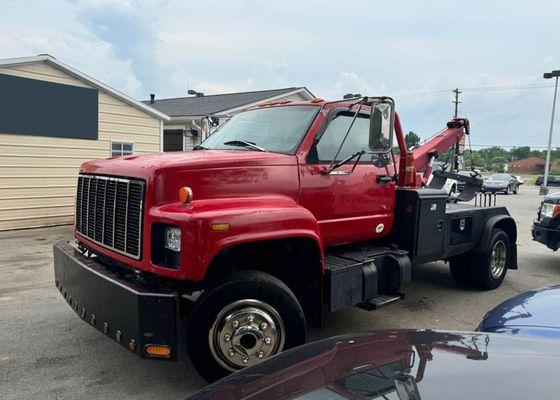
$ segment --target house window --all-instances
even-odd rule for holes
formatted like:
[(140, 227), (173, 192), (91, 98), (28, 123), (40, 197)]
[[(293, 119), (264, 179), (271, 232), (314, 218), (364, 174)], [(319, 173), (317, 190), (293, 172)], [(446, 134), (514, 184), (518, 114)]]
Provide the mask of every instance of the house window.
[(133, 155), (134, 143), (128, 142), (112, 142), (111, 145), (111, 157), (115, 157), (129, 155)]

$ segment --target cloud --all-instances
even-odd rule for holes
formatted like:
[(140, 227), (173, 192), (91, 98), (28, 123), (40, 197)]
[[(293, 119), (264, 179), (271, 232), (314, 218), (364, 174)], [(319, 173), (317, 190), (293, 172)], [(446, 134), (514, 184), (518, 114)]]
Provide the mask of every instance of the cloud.
[[(98, 37), (90, 32), (88, 28), (81, 23), (77, 17), (80, 8), (74, 4), (62, 2), (53, 7), (51, 3), (38, 1), (32, 2), (3, 2), (2, 11), (5, 17), (0, 27), (0, 52), (5, 57), (31, 56), (43, 53), (47, 53), (97, 79), (123, 92), (137, 97), (141, 92), (142, 84), (135, 73), (130, 59), (121, 58), (116, 55), (113, 44)], [(25, 8), (27, 12), (22, 12)]]
[[(153, 92), (159, 98), (185, 95), (187, 86), (206, 93), (267, 89), (275, 87), (305, 86), (321, 98), (339, 98), (346, 93), (385, 94), (395, 97), (405, 127), (428, 136), (441, 129), (452, 114), (451, 88), (498, 86), (542, 82), (542, 72), (560, 67), (558, 17), (560, 13), (560, 2), (520, 0), (515, 2), (474, 0), (470, 2), (428, 0), (421, 2), (378, 2), (358, 1), (354, 7), (341, 7), (339, 2), (327, 0), (269, 2), (262, 0), (224, 1), (164, 0), (148, 1), (126, 0), (96, 0), (52, 1), (32, 0), (0, 1), (2, 12), (0, 28), (0, 57), (28, 56), (46, 52), (125, 93), (143, 99)], [(483, 144), (545, 144), (552, 91), (536, 90), (465, 92), (461, 97), (460, 111), (471, 118), (473, 132)]]

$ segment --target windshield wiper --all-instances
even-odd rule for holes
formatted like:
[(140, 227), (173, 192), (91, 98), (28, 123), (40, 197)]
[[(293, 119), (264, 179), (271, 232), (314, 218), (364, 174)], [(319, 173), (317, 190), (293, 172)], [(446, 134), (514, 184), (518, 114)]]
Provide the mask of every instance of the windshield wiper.
[(359, 162), (361, 158), (366, 152), (365, 150), (361, 150), (347, 157), (343, 160), (333, 164), (322, 173), (327, 175), (333, 173), (334, 170), (349, 162), (353, 159), (357, 157), (357, 158), (351, 170), (338, 173), (341, 174), (348, 174), (352, 173), (356, 166)]
[(256, 145), (257, 144), (248, 141), (240, 140), (234, 140), (223, 143), (225, 145), (240, 147), (243, 147), (251, 149), (258, 151), (264, 152), (267, 150), (266, 149)]
[(209, 149), (201, 145), (198, 145), (194, 147), (193, 150), (207, 150)]

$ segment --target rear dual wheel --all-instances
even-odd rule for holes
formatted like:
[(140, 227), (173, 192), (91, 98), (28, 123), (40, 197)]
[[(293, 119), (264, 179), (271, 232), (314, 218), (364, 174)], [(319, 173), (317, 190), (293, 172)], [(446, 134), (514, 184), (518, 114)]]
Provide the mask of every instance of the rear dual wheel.
[(292, 291), (280, 280), (268, 274), (254, 271), (241, 271), (232, 274), (212, 288), (205, 291), (197, 301), (189, 318), (187, 334), (187, 348), (193, 365), (199, 374), (208, 381), (212, 382), (240, 369), (253, 365), (284, 350), (304, 343), (306, 330), (305, 318), (300, 305)]
[(510, 248), (510, 242), (507, 233), (501, 229), (494, 229), (491, 235), (490, 242), (487, 250), (481, 253), (473, 252), (453, 257), (450, 261), (450, 271), (453, 278), (459, 283), (463, 285), (473, 285), (486, 290), (494, 289), (500, 286), (506, 275)]

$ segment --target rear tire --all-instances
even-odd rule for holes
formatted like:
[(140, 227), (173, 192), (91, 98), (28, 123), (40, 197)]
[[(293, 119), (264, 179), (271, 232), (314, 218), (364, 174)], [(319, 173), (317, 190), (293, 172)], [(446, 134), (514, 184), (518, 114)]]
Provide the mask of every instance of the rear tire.
[(507, 272), (507, 264), (509, 256), (510, 243), (508, 235), (501, 229), (493, 229), (488, 249), (485, 253), (472, 252), (450, 258), (450, 272), (453, 278), (457, 283), (467, 286), (472, 285), (485, 290), (491, 290), (500, 286), (504, 279)]
[(189, 318), (187, 330), (187, 348), (194, 367), (205, 380), (212, 382), (240, 369), (257, 363), (284, 350), (304, 343), (306, 334), (306, 322), (301, 306), (292, 291), (280, 280), (268, 274), (255, 271), (240, 271), (229, 275), (211, 288), (205, 290), (195, 304)]
[(490, 242), (487, 250), (483, 253), (473, 253), (473, 256), (470, 270), (473, 283), (480, 288), (486, 290), (491, 290), (500, 286), (506, 275), (510, 249), (510, 241), (506, 232), (501, 229), (494, 229), (492, 232)]

